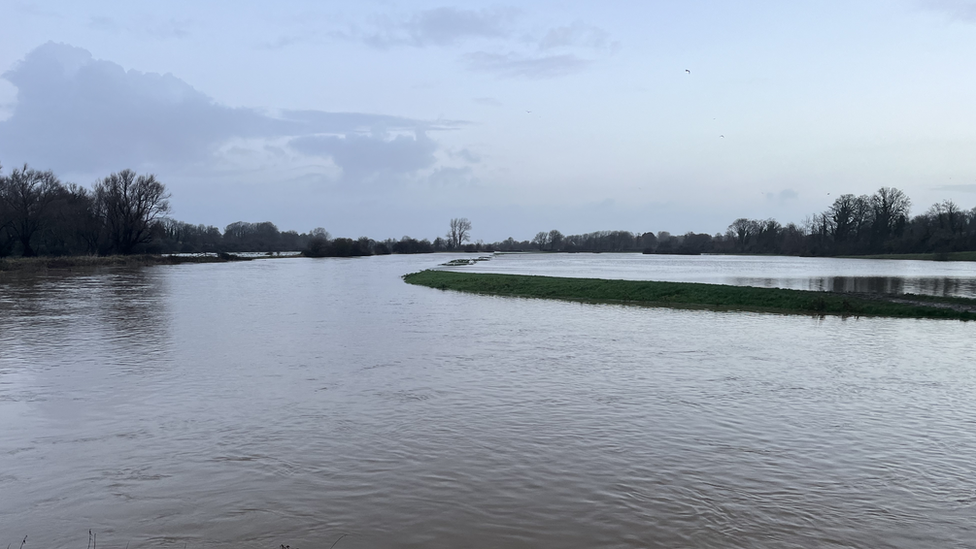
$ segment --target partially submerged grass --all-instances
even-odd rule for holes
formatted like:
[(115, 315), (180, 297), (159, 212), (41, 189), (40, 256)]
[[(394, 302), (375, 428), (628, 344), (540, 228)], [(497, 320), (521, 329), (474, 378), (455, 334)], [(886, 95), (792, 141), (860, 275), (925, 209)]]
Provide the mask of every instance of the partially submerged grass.
[(169, 265), (188, 263), (210, 263), (246, 260), (251, 259), (229, 254), (221, 254), (217, 256), (175, 256), (143, 254), (141, 255), (83, 256), (12, 258), (0, 258), (0, 271), (40, 271), (50, 269), (76, 269), (110, 266), (124, 266)]
[(493, 295), (610, 303), (628, 303), (652, 306), (701, 307), (714, 309), (826, 315), (976, 320), (976, 299), (854, 294), (694, 283), (615, 280), (473, 273), (428, 270), (403, 276), (406, 283), (439, 289)]

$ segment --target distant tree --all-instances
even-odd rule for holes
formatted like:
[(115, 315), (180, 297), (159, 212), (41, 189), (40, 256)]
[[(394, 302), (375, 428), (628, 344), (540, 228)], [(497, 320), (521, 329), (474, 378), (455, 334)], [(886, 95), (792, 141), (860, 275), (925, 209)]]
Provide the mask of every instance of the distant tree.
[(963, 228), (965, 224), (965, 213), (951, 200), (945, 200), (941, 202), (934, 204), (930, 209), (928, 213), (937, 223), (940, 229), (947, 231), (952, 235)]
[(549, 248), (552, 252), (560, 249), (564, 238), (564, 235), (559, 231), (554, 229), (550, 231), (548, 235), (548, 240)]
[(43, 172), (29, 168), (26, 164), (21, 168), (14, 169), (9, 176), (0, 177), (0, 202), (5, 213), (6, 220), (4, 224), (15, 240), (21, 244), (22, 255), (28, 257), (36, 255), (32, 242), (33, 237), (42, 227), (46, 220), (45, 215), (50, 204), (57, 197), (57, 193), (61, 188), (61, 184), (51, 171)]
[(540, 251), (544, 251), (548, 248), (550, 240), (550, 233), (542, 231), (537, 233), (533, 239), (532, 244), (536, 245)]
[(892, 187), (882, 187), (871, 197), (873, 218), (872, 226), (875, 238), (875, 246), (880, 248), (890, 236), (898, 234), (900, 228), (904, 226), (911, 206), (911, 200), (903, 191)]
[(94, 189), (97, 200), (101, 203), (105, 217), (105, 224), (110, 243), (114, 252), (122, 254), (131, 254), (137, 245), (149, 242), (152, 238), (152, 228), (169, 209), (169, 195), (166, 191), (165, 186), (152, 175), (137, 175), (134, 171), (126, 169), (108, 176), (95, 184)]
[(301, 253), (308, 257), (325, 257), (329, 255), (330, 249), (330, 244), (329, 240), (322, 236), (311, 236), (309, 239), (305, 249)]
[(745, 218), (738, 218), (727, 228), (727, 234), (735, 243), (736, 250), (740, 252), (745, 251), (751, 239), (758, 231), (758, 222)]
[(860, 223), (858, 216), (862, 214), (863, 210), (857, 206), (859, 199), (852, 194), (843, 194), (836, 199), (829, 209), (829, 215), (831, 219), (831, 227), (833, 240), (837, 244), (843, 244), (853, 239), (856, 235), (858, 226)]
[(470, 240), (470, 232), (472, 228), (471, 222), (466, 218), (454, 218), (450, 220), (450, 229), (447, 235), (451, 249), (459, 249), (466, 242)]
[(328, 241), (331, 237), (330, 233), (325, 229), (321, 227), (316, 227), (310, 232), (310, 236), (323, 238)]

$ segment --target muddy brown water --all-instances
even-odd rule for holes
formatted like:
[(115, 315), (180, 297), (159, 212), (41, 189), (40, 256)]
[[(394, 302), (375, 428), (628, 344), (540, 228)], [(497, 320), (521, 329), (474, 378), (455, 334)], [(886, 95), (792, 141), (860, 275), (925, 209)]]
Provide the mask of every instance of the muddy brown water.
[[(398, 276), (443, 262), (446, 255), (343, 260), (281, 259), (243, 263), (165, 266), (75, 273), (6, 274), (0, 280), (0, 542), (29, 547), (84, 547), (92, 529), (101, 547), (327, 548), (344, 533), (336, 549), (384, 547), (864, 547), (976, 547), (976, 322), (834, 318), (647, 308), (477, 296), (408, 286)], [(940, 276), (966, 285), (965, 273)]]

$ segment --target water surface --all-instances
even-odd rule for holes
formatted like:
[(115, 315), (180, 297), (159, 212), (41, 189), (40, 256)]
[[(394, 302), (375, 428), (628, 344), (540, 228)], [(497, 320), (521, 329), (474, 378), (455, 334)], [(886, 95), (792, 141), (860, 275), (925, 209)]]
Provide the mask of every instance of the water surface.
[(0, 287), (0, 542), (16, 545), (29, 533), (29, 547), (81, 547), (95, 530), (101, 547), (326, 547), (346, 533), (336, 549), (386, 547), (976, 547), (976, 324), (951, 321), (831, 318), (648, 308), (478, 296), (408, 286), (398, 276), (442, 263), (446, 256), (395, 256), (354, 259), (285, 259), (40, 275), (4, 274)]
[(809, 258), (785, 256), (757, 256), (703, 255), (697, 256), (637, 254), (498, 253), (491, 260), (456, 269), (480, 272), (614, 279), (694, 282), (823, 291), (938, 295), (976, 298), (976, 262), (943, 262), (908, 260), (881, 260), (834, 258)]

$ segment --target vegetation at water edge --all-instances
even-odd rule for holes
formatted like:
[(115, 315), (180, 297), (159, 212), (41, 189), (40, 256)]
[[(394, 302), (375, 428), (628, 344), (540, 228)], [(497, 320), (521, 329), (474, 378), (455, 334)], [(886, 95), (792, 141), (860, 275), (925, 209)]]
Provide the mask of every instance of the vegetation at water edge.
[(976, 320), (976, 299), (854, 294), (694, 283), (616, 280), (474, 273), (429, 270), (403, 276), (405, 282), (433, 288), (491, 295), (599, 302), (626, 303), (655, 306), (702, 307), (715, 309), (829, 315)]

